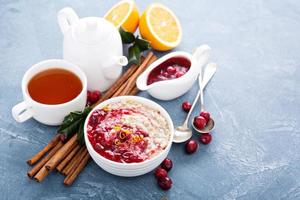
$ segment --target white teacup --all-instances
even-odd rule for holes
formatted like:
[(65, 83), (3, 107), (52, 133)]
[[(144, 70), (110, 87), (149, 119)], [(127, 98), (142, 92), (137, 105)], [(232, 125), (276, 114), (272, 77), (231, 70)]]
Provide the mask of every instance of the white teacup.
[[(71, 63), (64, 60), (58, 59), (50, 59), (38, 63), (34, 65), (29, 69), (25, 73), (22, 80), (22, 89), (23, 97), (24, 101), (16, 105), (12, 109), (12, 114), (15, 120), (20, 123), (26, 121), (32, 117), (36, 120), (44, 124), (49, 125), (60, 125), (66, 115), (73, 111), (81, 111), (85, 108), (87, 95), (87, 79), (85, 75), (81, 69), (75, 65)], [(28, 92), (28, 84), (32, 77), (42, 71), (53, 68), (58, 68), (67, 70), (73, 73), (78, 76), (81, 81), (82, 85), (82, 91), (78, 95), (78, 96), (68, 102), (60, 104), (46, 104), (40, 103), (36, 101), (31, 98)]]

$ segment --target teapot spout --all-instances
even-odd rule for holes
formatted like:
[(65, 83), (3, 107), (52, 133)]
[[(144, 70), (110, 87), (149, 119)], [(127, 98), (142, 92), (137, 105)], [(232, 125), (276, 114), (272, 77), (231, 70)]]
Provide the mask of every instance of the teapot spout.
[(126, 66), (128, 64), (128, 60), (126, 56), (118, 56), (120, 57), (116, 57), (116, 61), (119, 66)]
[(127, 57), (123, 56), (115, 56), (110, 59), (109, 58), (107, 65), (103, 67), (104, 69), (104, 74), (107, 79), (114, 79), (118, 78), (121, 72), (123, 66), (126, 66), (128, 63)]

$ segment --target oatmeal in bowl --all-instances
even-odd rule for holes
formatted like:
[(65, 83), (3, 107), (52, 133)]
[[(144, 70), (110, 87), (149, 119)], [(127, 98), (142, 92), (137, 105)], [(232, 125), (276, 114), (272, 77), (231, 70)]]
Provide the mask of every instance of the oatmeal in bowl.
[(122, 176), (134, 176), (146, 173), (159, 165), (162, 160), (166, 157), (170, 149), (172, 143), (174, 130), (172, 121), (169, 115), (161, 106), (150, 100), (141, 97), (131, 96), (122, 96), (113, 98), (103, 102), (93, 109), (90, 113), (85, 123), (85, 139), (89, 152), (98, 165), (107, 171), (114, 174)]

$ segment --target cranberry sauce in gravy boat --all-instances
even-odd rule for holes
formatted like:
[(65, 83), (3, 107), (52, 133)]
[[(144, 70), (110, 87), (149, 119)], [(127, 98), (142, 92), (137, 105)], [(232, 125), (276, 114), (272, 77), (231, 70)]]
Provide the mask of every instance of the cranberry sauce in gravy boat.
[(170, 53), (162, 57), (150, 65), (138, 78), (136, 82), (137, 86), (139, 90), (146, 91), (152, 96), (158, 99), (163, 100), (171, 100), (176, 98), (182, 95), (188, 91), (192, 86), (197, 79), (199, 73), (202, 68), (208, 61), (210, 56), (211, 48), (207, 45), (201, 45), (194, 51), (193, 55), (186, 52), (180, 51)]

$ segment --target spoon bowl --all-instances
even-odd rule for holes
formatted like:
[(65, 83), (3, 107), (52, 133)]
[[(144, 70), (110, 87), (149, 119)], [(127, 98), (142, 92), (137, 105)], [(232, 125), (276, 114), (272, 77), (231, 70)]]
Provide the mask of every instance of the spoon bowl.
[(197, 131), (199, 133), (207, 133), (211, 132), (214, 128), (215, 124), (214, 120), (211, 118), (210, 119), (207, 123), (205, 127), (203, 129), (199, 129), (196, 127), (195, 126), (193, 122), (192, 125), (192, 126), (196, 132)]
[(187, 127), (183, 125), (184, 126), (178, 126), (175, 130), (173, 141), (173, 142), (177, 143), (181, 143), (184, 142), (190, 138), (191, 138), (192, 134), (192, 130)]

